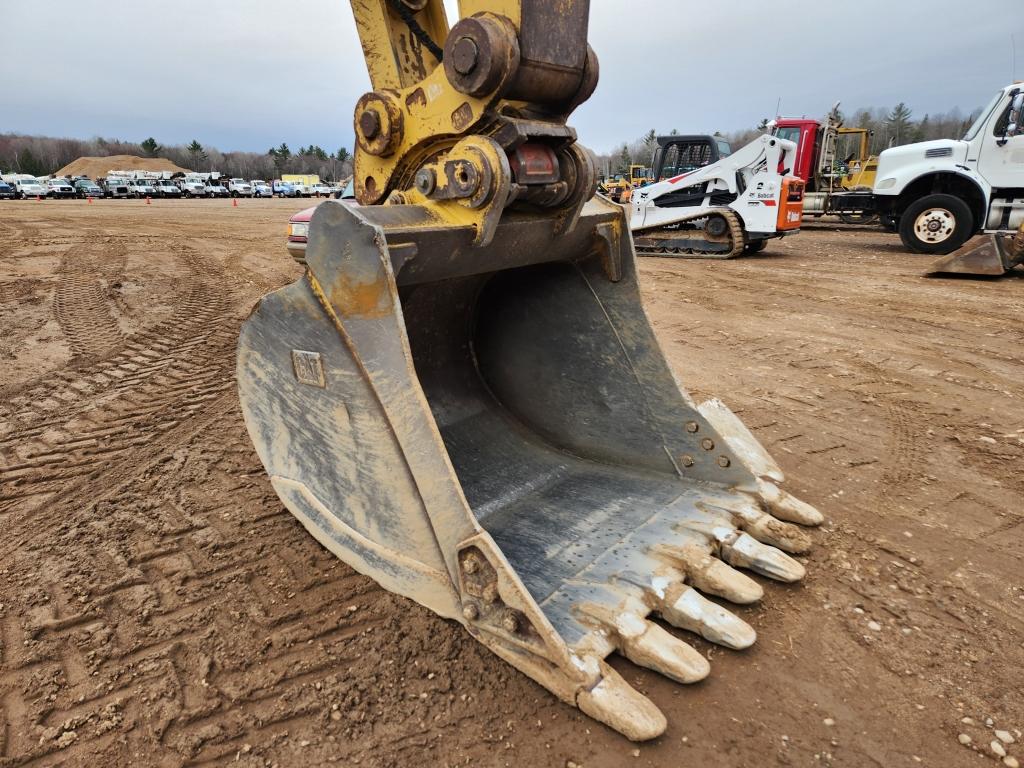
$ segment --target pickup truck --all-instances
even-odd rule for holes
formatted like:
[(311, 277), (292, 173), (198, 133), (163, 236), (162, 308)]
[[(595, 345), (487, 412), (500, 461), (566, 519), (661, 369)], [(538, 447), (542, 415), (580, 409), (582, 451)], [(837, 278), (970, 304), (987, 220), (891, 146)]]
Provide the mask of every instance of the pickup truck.
[(336, 191), (329, 185), (320, 181), (320, 183), (312, 185), (310, 192), (317, 197), (329, 197)]
[(273, 197), (273, 191), (266, 181), (262, 180), (251, 180), (250, 182), (253, 192), (253, 196), (258, 198), (267, 197)]
[(47, 181), (47, 185), (50, 197), (55, 199), (60, 198), (71, 198), (75, 197), (75, 190), (67, 180), (62, 178), (55, 178)]
[(15, 181), (15, 188), (17, 196), (22, 199), (42, 198), (50, 196), (48, 187), (37, 179), (30, 178), (28, 179), (19, 179)]
[(14, 199), (15, 195), (15, 191), (13, 187), (4, 181), (0, 181), (0, 199)]
[(79, 198), (100, 198), (104, 197), (103, 190), (94, 182), (88, 179), (77, 179), (74, 183), (76, 194)]

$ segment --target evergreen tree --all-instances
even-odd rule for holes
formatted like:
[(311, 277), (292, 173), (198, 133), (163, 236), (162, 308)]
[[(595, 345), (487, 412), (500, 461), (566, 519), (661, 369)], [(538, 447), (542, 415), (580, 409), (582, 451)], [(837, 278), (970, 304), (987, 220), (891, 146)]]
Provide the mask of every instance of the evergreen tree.
[(291, 156), (291, 151), (286, 143), (282, 142), (280, 146), (276, 148), (272, 148), (267, 152), (271, 157), (278, 172), (280, 174)]
[(886, 118), (894, 144), (898, 145), (909, 141), (911, 137), (910, 132), (912, 111), (901, 101), (890, 111)]
[(190, 157), (192, 170), (198, 171), (201, 163), (207, 159), (207, 154), (202, 146), (197, 140), (193, 139), (193, 141), (185, 148)]
[(632, 164), (632, 158), (629, 151), (628, 145), (623, 144), (619, 158), (617, 173), (628, 174), (630, 165)]
[(143, 141), (140, 145), (142, 149), (148, 157), (157, 157), (162, 148), (155, 140), (152, 136)]
[(44, 163), (29, 149), (25, 148), (18, 153), (16, 157), (16, 164), (20, 173), (28, 174), (34, 176), (40, 176), (47, 175), (48, 171), (45, 167)]

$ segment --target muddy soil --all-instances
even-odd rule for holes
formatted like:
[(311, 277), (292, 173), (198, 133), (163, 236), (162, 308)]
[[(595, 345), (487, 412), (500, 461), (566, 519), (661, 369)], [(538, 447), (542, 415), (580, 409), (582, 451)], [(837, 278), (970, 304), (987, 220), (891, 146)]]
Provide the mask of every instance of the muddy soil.
[(287, 201), (66, 202), (0, 203), (0, 765), (549, 766), (936, 766), (1000, 765), (991, 745), (1000, 729), (1016, 740), (1002, 750), (1024, 760), (1024, 454), (1024, 274), (993, 280), (923, 279), (926, 258), (904, 254), (894, 235), (840, 226), (815, 227), (752, 258), (721, 262), (644, 259), (641, 270), (649, 311), (674, 368), (695, 395), (723, 397), (769, 449), (787, 474), (787, 487), (828, 515), (800, 586), (767, 585), (763, 603), (737, 611), (757, 628), (760, 641), (748, 652), (732, 653), (688, 637), (713, 663), (710, 679), (685, 689), (617, 658), (613, 664), (668, 715), (669, 731), (656, 741), (636, 746), (556, 700), (478, 645), (458, 627), (380, 588), (327, 554), (281, 506), (247, 439), (233, 386), (234, 347), (239, 325), (258, 296), (300, 275), (283, 246), (284, 221), (297, 206)]

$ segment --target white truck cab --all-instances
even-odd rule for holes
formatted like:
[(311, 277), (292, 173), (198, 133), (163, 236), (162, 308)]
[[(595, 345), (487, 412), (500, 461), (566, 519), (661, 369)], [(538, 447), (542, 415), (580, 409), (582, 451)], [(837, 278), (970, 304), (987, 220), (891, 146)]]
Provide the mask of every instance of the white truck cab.
[(240, 178), (230, 178), (227, 183), (227, 190), (232, 197), (253, 197), (253, 189), (250, 183)]
[(977, 233), (1008, 233), (1016, 230), (1024, 221), (1024, 123), (1021, 118), (1024, 105), (1024, 85), (1014, 84), (1005, 87), (996, 94), (961, 140), (937, 140), (895, 147), (881, 152), (873, 193), (875, 204), (882, 216), (890, 221), (909, 250), (922, 253), (949, 254)]

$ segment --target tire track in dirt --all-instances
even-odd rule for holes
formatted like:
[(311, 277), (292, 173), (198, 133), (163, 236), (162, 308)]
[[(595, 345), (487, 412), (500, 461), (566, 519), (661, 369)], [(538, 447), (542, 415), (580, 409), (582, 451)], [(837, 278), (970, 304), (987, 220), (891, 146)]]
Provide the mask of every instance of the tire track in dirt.
[(10, 407), (23, 408), (5, 421), (0, 437), (0, 514), (7, 516), (18, 509), (20, 501), (42, 501), (39, 497), (58, 492), (62, 498), (72, 492), (73, 482), (89, 478), (123, 454), (136, 449), (197, 412), (233, 386), (233, 347), (237, 339), (233, 327), (222, 318), (233, 304), (218, 267), (192, 254), (185, 254), (190, 267), (189, 290), (169, 322), (131, 338), (125, 351), (87, 370), (65, 371), (53, 381), (45, 381), (12, 399)]
[[(81, 358), (101, 357), (122, 344), (124, 339), (107, 294), (107, 289), (95, 255), (71, 249), (63, 255), (58, 273), (58, 280), (53, 301), (54, 314), (70, 346), (73, 362)], [(119, 276), (123, 271), (127, 249), (120, 245), (104, 255), (105, 264), (112, 264), (114, 273)]]

